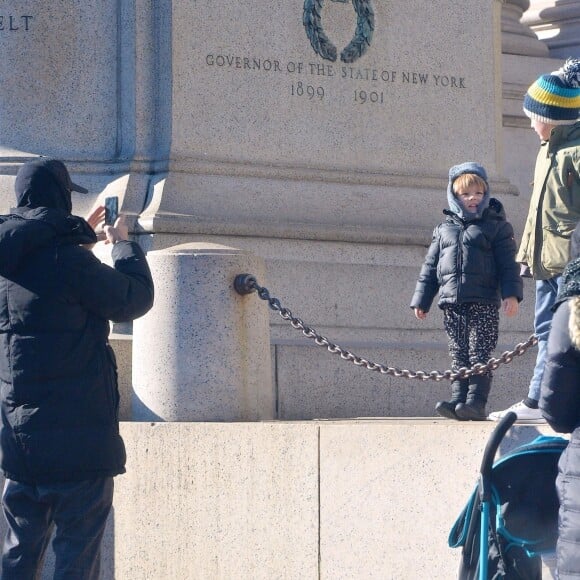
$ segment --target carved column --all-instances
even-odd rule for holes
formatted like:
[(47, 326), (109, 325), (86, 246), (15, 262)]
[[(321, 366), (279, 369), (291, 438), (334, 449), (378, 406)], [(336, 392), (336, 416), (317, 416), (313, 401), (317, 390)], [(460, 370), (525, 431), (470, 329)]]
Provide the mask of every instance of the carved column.
[(530, 56), (548, 56), (549, 50), (546, 44), (539, 40), (535, 33), (526, 25), (521, 22), (522, 15), (530, 6), (530, 0), (503, 0), (501, 19), (502, 45), (502, 52), (505, 54), (512, 54)]
[(549, 56), (565, 58), (572, 57), (580, 57), (580, 0), (531, 0), (529, 9), (522, 18), (522, 24), (529, 26), (546, 44), (549, 48)]

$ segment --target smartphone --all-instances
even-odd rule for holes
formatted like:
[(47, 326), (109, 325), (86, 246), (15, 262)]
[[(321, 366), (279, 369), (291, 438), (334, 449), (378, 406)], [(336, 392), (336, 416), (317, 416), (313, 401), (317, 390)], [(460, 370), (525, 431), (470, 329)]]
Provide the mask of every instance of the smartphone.
[(105, 197), (105, 225), (114, 225), (118, 217), (118, 196)]

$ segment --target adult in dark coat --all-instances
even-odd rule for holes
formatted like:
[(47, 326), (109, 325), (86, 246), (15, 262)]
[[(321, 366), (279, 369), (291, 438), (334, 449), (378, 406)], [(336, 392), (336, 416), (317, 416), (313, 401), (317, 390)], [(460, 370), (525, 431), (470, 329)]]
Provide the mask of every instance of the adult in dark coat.
[(539, 406), (545, 419), (556, 432), (571, 433), (570, 441), (559, 462), (559, 474), (557, 480), (557, 489), (560, 502), (559, 519), (559, 534), (557, 548), (557, 567), (560, 580), (577, 579), (580, 575), (580, 225), (577, 225), (572, 236), (571, 247), (572, 260), (565, 268), (562, 279), (562, 286), (556, 301), (547, 348), (547, 356), (542, 380)]
[(82, 218), (72, 215), (71, 191), (88, 191), (73, 183), (64, 164), (57, 160), (42, 158), (22, 165), (15, 180), (17, 207), (0, 219), (0, 393), (1, 399), (0, 466), (6, 478), (2, 506), (9, 526), (2, 555), (2, 579), (34, 579), (55, 523), (56, 578), (95, 579), (99, 576), (100, 543), (113, 498), (113, 476), (125, 472), (125, 448), (119, 432), (116, 358), (108, 342), (109, 321), (130, 321), (149, 311), (153, 302), (153, 281), (143, 252), (137, 243), (129, 241), (122, 219), (113, 226), (104, 226), (106, 241), (111, 244), (114, 267), (102, 264), (87, 247), (98, 241), (92, 227)]
[(571, 433), (570, 442), (560, 458), (558, 477), (556, 483), (560, 505), (557, 554), (558, 579), (563, 580), (580, 577), (580, 225), (576, 225), (571, 241), (571, 260), (562, 274), (562, 286), (557, 298), (548, 343), (548, 347), (540, 395), (540, 408), (544, 417), (555, 431), (562, 433)]

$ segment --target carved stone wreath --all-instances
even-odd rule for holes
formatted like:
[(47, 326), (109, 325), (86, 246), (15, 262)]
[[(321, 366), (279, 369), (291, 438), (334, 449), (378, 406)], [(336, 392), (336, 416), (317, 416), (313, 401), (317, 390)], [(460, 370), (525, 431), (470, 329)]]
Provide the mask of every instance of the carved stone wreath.
[[(370, 0), (351, 0), (357, 15), (357, 24), (354, 36), (350, 42), (342, 51), (340, 55), (340, 60), (345, 63), (352, 63), (362, 56), (367, 50), (371, 44), (374, 28), (374, 12)], [(322, 28), (321, 19), (321, 13), (324, 0), (304, 0), (303, 22), (306, 33), (315, 52), (325, 59), (334, 62), (337, 58), (337, 49), (329, 39)], [(332, 0), (336, 2), (348, 2), (348, 0)]]

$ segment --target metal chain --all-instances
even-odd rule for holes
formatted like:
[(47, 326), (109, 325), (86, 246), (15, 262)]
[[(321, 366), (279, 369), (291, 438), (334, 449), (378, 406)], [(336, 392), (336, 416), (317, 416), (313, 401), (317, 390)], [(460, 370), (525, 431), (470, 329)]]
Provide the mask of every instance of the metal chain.
[(236, 277), (234, 284), (236, 291), (241, 294), (248, 294), (256, 290), (261, 299), (268, 302), (270, 308), (290, 323), (293, 328), (300, 330), (305, 337), (313, 339), (316, 345), (326, 347), (330, 353), (339, 355), (341, 359), (351, 362), (356, 365), (381, 374), (402, 378), (416, 379), (424, 381), (431, 380), (438, 381), (468, 378), (474, 375), (481, 375), (496, 369), (502, 364), (509, 364), (515, 356), (520, 356), (538, 342), (537, 336), (533, 334), (524, 342), (517, 344), (512, 351), (506, 351), (498, 358), (490, 358), (486, 364), (478, 363), (470, 368), (463, 367), (455, 371), (447, 370), (443, 372), (437, 371), (414, 371), (392, 367), (370, 361), (353, 353), (330, 341), (305, 324), (300, 318), (295, 317), (289, 309), (282, 306), (279, 299), (270, 296), (268, 289), (259, 285), (254, 277), (248, 274), (243, 274)]

